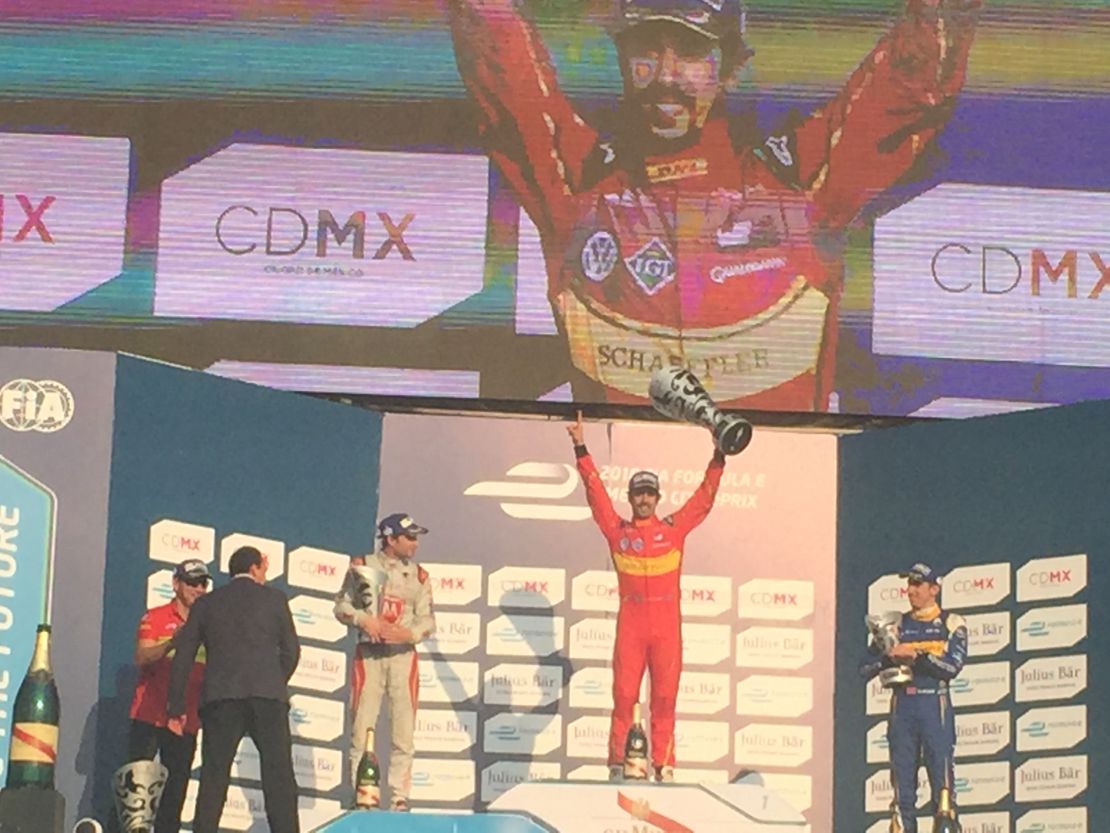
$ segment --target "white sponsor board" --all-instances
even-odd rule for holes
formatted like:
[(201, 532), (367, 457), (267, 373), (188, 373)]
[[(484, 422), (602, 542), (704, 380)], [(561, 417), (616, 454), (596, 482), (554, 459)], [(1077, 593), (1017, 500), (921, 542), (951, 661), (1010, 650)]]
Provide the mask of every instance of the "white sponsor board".
[(954, 712), (956, 736), (955, 757), (964, 757), (993, 755), (1010, 745), (1011, 737), (1010, 725), (1011, 716), (1009, 711), (993, 711), (991, 712)]
[(797, 767), (811, 759), (813, 754), (813, 727), (783, 724), (749, 723), (734, 733), (734, 763), (747, 766)]
[(419, 703), (444, 703), (455, 704), (477, 697), (479, 689), (479, 667), (477, 662), (457, 660), (438, 660), (420, 659), (418, 663), (419, 673)]
[(346, 635), (348, 627), (336, 620), (333, 610), (335, 606), (331, 600), (305, 595), (299, 595), (290, 600), (289, 604), (295, 629), (299, 637), (332, 643), (339, 641)]
[(872, 615), (878, 615), (891, 611), (895, 611), (900, 613), (908, 611), (910, 607), (907, 596), (907, 580), (896, 573), (884, 575), (873, 581), (868, 588), (868, 605), (867, 614)]
[(1087, 556), (1083, 554), (1032, 559), (1017, 570), (1017, 601), (1021, 602), (1065, 598), (1070, 598), (1087, 586)]
[(1026, 812), (1018, 818), (1015, 826), (1014, 833), (1088, 833), (1087, 816), (1087, 807), (1071, 807), (1067, 808), (1037, 809)]
[(515, 754), (535, 756), (546, 755), (560, 746), (562, 742), (562, 716), (558, 714), (526, 714), (500, 713), (487, 718), (483, 725), (483, 750), (488, 753), (503, 754)]
[(736, 635), (736, 666), (747, 667), (781, 669), (798, 669), (812, 662), (814, 651), (814, 637), (813, 630), (809, 628), (756, 626), (745, 629)]
[(798, 812), (803, 813), (812, 806), (812, 787), (813, 779), (811, 775), (802, 774), (771, 772), (762, 772), (759, 776), (767, 788), (780, 796)]
[(612, 570), (588, 570), (574, 577), (571, 583), (571, 603), (572, 609), (585, 611), (616, 612), (619, 607), (620, 598), (617, 574)]
[(1009, 612), (1002, 611), (989, 613), (969, 614), (964, 617), (968, 633), (968, 657), (993, 656), (1011, 643), (1011, 616)]
[(1033, 758), (1026, 761), (1015, 770), (1014, 798), (1018, 801), (1030, 802), (1037, 801), (1065, 801), (1074, 798), (1087, 789), (1088, 781), (1088, 761), (1086, 755)]
[(1015, 672), (1015, 701), (1022, 702), (1059, 699), (1067, 699), (1084, 690), (1087, 684), (1087, 655), (1068, 655), (1070, 656), (1047, 657), (1029, 660), (1018, 667)]
[(866, 763), (889, 763), (888, 721), (884, 720), (871, 727), (866, 733)]
[(428, 575), (435, 605), (439, 608), (446, 606), (460, 606), (465, 605), (479, 598), (482, 592), (482, 566), (474, 564), (459, 564), (436, 562), (421, 562)]
[[(609, 712), (612, 708), (612, 682), (613, 678), (611, 665), (604, 666), (583, 666), (574, 671), (569, 684), (569, 704), (571, 708), (601, 709)], [(649, 674), (645, 674), (641, 682), (639, 702), (646, 703), (648, 699)], [(680, 686), (687, 676), (698, 673), (685, 671), (680, 680)], [(680, 691), (680, 703), (682, 696)]]
[(716, 763), (728, 755), (730, 739), (729, 724), (724, 721), (712, 721), (685, 719), (679, 718), (675, 724), (675, 754), (678, 759), (695, 763)]
[(0, 305), (6, 310), (50, 312), (120, 274), (122, 270), (130, 169), (130, 143), (127, 138), (62, 135), (4, 133), (0, 135), (0, 201)]
[(567, 777), (567, 781), (588, 781), (607, 782), (609, 779), (609, 770), (607, 765), (603, 764), (584, 764), (575, 768), (568, 772)]
[(438, 802), (461, 801), (473, 795), (475, 788), (475, 766), (473, 761), (462, 759), (432, 759), (417, 757), (413, 761), (411, 797), (416, 801), (425, 802)]
[[(242, 831), (250, 830), (257, 823), (264, 825), (266, 819), (263, 794), (260, 789), (248, 788), (232, 784), (228, 789), (219, 825), (221, 830)], [(185, 803), (182, 809), (181, 822), (191, 824), (194, 820), (196, 797), (199, 790), (199, 781), (191, 780), (187, 789)]]
[(169, 563), (176, 565), (185, 560), (195, 558), (208, 564), (213, 560), (215, 549), (215, 530), (210, 527), (187, 523), (171, 519), (163, 519), (151, 525), (149, 530), (148, 551), (150, 559)]
[(1011, 770), (1009, 761), (976, 762), (978, 763), (955, 763), (954, 790), (958, 806), (993, 805), (1010, 793), (1010, 782)]
[(976, 813), (959, 813), (959, 820), (962, 833), (1011, 833), (1009, 812), (991, 811)]
[[(890, 778), (889, 768), (884, 768), (874, 773), (868, 777), (865, 783), (865, 811), (870, 813), (879, 812), (888, 814), (886, 823), (889, 824), (889, 812), (894, 796), (894, 790)], [(927, 774), (924, 767), (919, 767), (917, 781), (919, 786), (916, 799), (916, 807), (923, 807), (929, 800), (929, 795)]]
[(250, 546), (257, 549), (269, 559), (266, 574), (266, 581), (272, 581), (283, 575), (285, 567), (285, 544), (281, 541), (240, 533), (233, 533), (226, 536), (220, 541), (219, 558), (219, 567), (222, 572), (228, 572), (229, 561), (232, 554), (241, 547)]
[(681, 610), (684, 621), (691, 617), (713, 617), (730, 610), (732, 606), (732, 579), (728, 577), (687, 574), (680, 575)]
[(340, 750), (316, 746), (292, 744), (292, 754), (295, 774), (298, 785), (303, 788), (324, 792), (334, 789), (342, 783), (343, 767), (343, 754)]
[(611, 661), (615, 639), (616, 623), (615, 619), (588, 617), (570, 626), (568, 654), (571, 659), (593, 659)]
[(307, 546), (302, 546), (290, 551), (288, 559), (288, 583), (292, 586), (305, 588), (333, 595), (339, 592), (350, 563), (350, 557), (344, 554)]
[(337, 691), (344, 686), (347, 680), (347, 656), (342, 652), (304, 644), (301, 648), (299, 662), (288, 683), (294, 687), (329, 693)]
[(679, 714), (688, 714), (711, 715), (717, 713), (729, 707), (732, 690), (731, 676), (727, 673), (684, 671), (680, 678), (676, 709)]
[(593, 758), (603, 760), (607, 759), (608, 753), (608, 742), (610, 726), (610, 716), (588, 715), (577, 719), (568, 724), (566, 741), (567, 745), (567, 755), (571, 757)]
[(482, 289), (485, 253), (488, 159), (476, 155), (388, 152), (233, 144), (162, 182), (154, 314), (182, 317), (225, 318), (365, 326), (414, 327)]
[(814, 612), (814, 583), (807, 580), (773, 579), (760, 578), (752, 580), (740, 586), (738, 593), (738, 616), (743, 619), (754, 619), (795, 621), (804, 619)]
[(878, 354), (952, 359), (1035, 362), (1039, 364), (1096, 367), (1110, 367), (1110, 347), (1100, 338), (1075, 338), (1076, 332), (1100, 332), (1106, 321), (1099, 296), (1110, 284), (1110, 278), (1100, 267), (1110, 246), (1110, 193), (944, 183), (898, 207), (876, 220), (874, 239), (874, 309), (873, 350)]
[(682, 654), (684, 668), (697, 665), (714, 666), (729, 659), (732, 645), (732, 628), (727, 624), (693, 623), (682, 623)]
[(337, 800), (313, 796), (300, 795), (297, 799), (298, 817), (302, 830), (313, 830), (329, 821), (333, 820), (342, 814), (343, 810), (342, 804)]
[(167, 569), (158, 571), (148, 576), (147, 581), (146, 604), (147, 609), (164, 605), (173, 600), (174, 594), (172, 583), (172, 571)]
[(344, 733), (344, 703), (302, 694), (295, 694), (290, 697), (289, 719), (291, 731), (294, 736), (316, 741), (332, 741)]
[(1087, 707), (1084, 705), (1035, 708), (1028, 710), (1016, 720), (1016, 747), (1018, 751), (1030, 751), (1064, 749), (1072, 748), (1087, 737)]
[(562, 616), (537, 616), (510, 614), (499, 616), (486, 624), (486, 654), (495, 656), (543, 657), (562, 651), (564, 647), (565, 621)]
[(487, 604), (496, 607), (552, 608), (563, 601), (565, 597), (566, 571), (561, 568), (548, 568), (508, 566), (494, 571), (488, 576)]
[(798, 717), (811, 711), (813, 706), (813, 685), (812, 678), (793, 676), (753, 675), (738, 683), (736, 687), (736, 713), (742, 715), (774, 716), (779, 717)]
[(1010, 693), (1010, 664), (1007, 660), (994, 662), (972, 663), (966, 664), (959, 675), (950, 682), (950, 692), (953, 705), (958, 708), (976, 705), (990, 705), (998, 702)]
[(1017, 624), (1017, 649), (1021, 651), (1070, 648), (1087, 636), (1087, 604), (1075, 604), (1035, 608), (1028, 611), (1019, 618)]
[(437, 611), (435, 615), (435, 632), (433, 636), (417, 644), (417, 652), (424, 654), (451, 656), (465, 655), (477, 647), (481, 639), (481, 618), (479, 613), (444, 611)]
[(869, 716), (884, 714), (889, 714), (891, 705), (892, 691), (883, 687), (877, 675), (866, 683), (866, 702), (865, 713)]
[(533, 762), (499, 761), (482, 770), (480, 798), (486, 802), (492, 801), (518, 784), (528, 781), (549, 780), (560, 779), (561, 767), (559, 763)]
[(536, 664), (502, 663), (485, 671), (483, 677), (483, 703), (519, 708), (532, 708), (549, 705), (559, 699), (563, 684), (563, 667)]
[(1011, 594), (1011, 565), (1007, 562), (963, 566), (955, 568), (943, 577), (942, 590), (942, 599), (944, 608), (949, 610), (984, 606), (996, 604)]
[(436, 709), (420, 707), (416, 716), (414, 740), (415, 747), (423, 752), (461, 753), (470, 749), (477, 743), (477, 713), (472, 711), (459, 711), (451, 709)]

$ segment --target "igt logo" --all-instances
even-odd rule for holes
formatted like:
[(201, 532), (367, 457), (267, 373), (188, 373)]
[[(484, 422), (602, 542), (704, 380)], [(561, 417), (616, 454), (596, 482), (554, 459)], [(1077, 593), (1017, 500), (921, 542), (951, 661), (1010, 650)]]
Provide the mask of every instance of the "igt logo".
[[(45, 222), (44, 214), (56, 200), (56, 196), (48, 195), (34, 203), (34, 198), (22, 194), (6, 195), (0, 193), (0, 241), (4, 240), (5, 231), (10, 231), (14, 224), (19, 224), (15, 234), (9, 239), (13, 244), (25, 241), (33, 232), (42, 243), (51, 244), (55, 242)], [(12, 196), (22, 211), (22, 215), (17, 214), (11, 210), (11, 200)]]
[[(224, 251), (235, 256), (249, 255), (262, 246), (266, 256), (292, 256), (302, 251), (309, 241), (311, 225), (309, 219), (295, 209), (286, 207), (271, 207), (262, 212), (248, 205), (231, 205), (218, 216), (215, 227), (216, 240)], [(315, 221), (315, 257), (327, 258), (329, 242), (333, 240), (336, 246), (344, 246), (350, 238), (350, 251), (352, 259), (361, 260), (366, 259), (367, 211), (354, 211), (341, 227), (329, 209), (318, 209)], [(385, 237), (370, 259), (383, 261), (394, 248), (404, 261), (417, 260), (403, 235), (415, 218), (414, 212), (406, 213), (396, 224), (388, 212), (380, 211), (375, 213), (385, 233)]]

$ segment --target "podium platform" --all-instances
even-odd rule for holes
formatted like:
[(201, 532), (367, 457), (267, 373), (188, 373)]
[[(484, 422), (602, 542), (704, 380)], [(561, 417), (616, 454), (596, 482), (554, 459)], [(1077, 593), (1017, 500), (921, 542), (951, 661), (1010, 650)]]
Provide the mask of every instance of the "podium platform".
[(754, 780), (728, 784), (687, 785), (683, 784), (568, 782), (527, 782), (516, 785), (491, 803), (486, 814), (397, 814), (371, 811), (351, 812), (316, 829), (315, 833), (558, 833), (773, 833), (811, 833), (805, 818), (776, 793)]

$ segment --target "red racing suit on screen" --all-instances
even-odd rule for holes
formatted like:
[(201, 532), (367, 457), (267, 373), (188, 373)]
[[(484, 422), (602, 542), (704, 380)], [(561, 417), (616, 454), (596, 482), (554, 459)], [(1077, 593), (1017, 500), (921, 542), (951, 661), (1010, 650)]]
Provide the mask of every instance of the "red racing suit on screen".
[(908, 0), (907, 11), (850, 76), (844, 88), (825, 105), (758, 145), (734, 143), (719, 100), (695, 142), (666, 155), (637, 155), (634, 138), (605, 140), (578, 115), (560, 89), (552, 64), (534, 26), (516, 12), (512, 0), (449, 0), (457, 61), (463, 81), (478, 105), (481, 133), (490, 154), (540, 233), (548, 279), (548, 297), (574, 366), (601, 385), (609, 402), (643, 402), (652, 370), (672, 363), (690, 368), (720, 404), (762, 409), (825, 410), (832, 383), (838, 302), (844, 272), (836, 237), (870, 199), (901, 178), (944, 124), (963, 81), (974, 28), (973, 13), (940, 11), (928, 0)]
[(613, 658), (613, 708), (608, 748), (608, 764), (619, 764), (623, 760), (624, 746), (646, 665), (651, 678), (651, 755), (654, 766), (674, 766), (674, 741), (675, 708), (682, 663), (680, 579), (685, 537), (706, 518), (714, 502), (724, 468), (724, 457), (715, 453), (701, 484), (683, 506), (673, 514), (662, 518), (624, 520), (617, 514), (590, 454), (578, 451), (577, 465), (595, 521), (606, 538), (618, 579), (619, 604)]

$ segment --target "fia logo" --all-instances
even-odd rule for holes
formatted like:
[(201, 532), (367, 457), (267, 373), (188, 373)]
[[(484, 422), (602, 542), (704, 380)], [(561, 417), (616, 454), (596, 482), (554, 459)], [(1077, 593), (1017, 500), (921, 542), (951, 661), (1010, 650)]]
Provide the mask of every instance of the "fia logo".
[(0, 387), (0, 422), (12, 431), (23, 432), (36, 431), (46, 433), (55, 432), (65, 427), (72, 418), (74, 410), (74, 399), (67, 386), (52, 380), (15, 379)]

